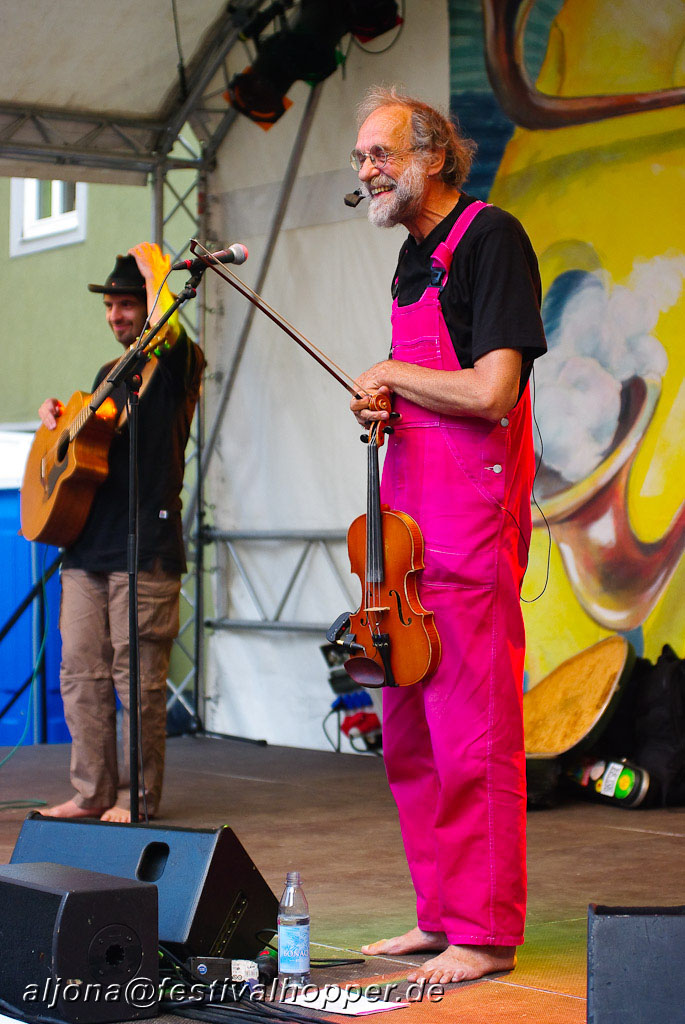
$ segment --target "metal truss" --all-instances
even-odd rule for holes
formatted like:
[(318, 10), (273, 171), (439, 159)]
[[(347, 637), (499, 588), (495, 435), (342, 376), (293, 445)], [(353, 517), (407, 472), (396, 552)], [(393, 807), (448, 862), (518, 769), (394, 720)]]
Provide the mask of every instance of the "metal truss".
[[(176, 260), (183, 253), (191, 236), (207, 241), (204, 205), (208, 171), (236, 115), (221, 94), (229, 81), (226, 60), (239, 37), (240, 26), (262, 6), (264, 0), (234, 0), (206, 32), (204, 42), (186, 70), (184, 93), (178, 83), (171, 89), (161, 111), (153, 118), (117, 117), (96, 113), (0, 104), (0, 159), (45, 167), (45, 176), (56, 177), (55, 168), (100, 168), (120, 173), (148, 175), (152, 190), (152, 214), (151, 237)], [(202, 647), (203, 546), (197, 541), (203, 516), (201, 458), (204, 429), (204, 413), (202, 396), (196, 411), (187, 452), (184, 490), (191, 486), (196, 508), (183, 524), (189, 570), (181, 582), (181, 628), (173, 650), (169, 683), (168, 711), (180, 704), (190, 718), (191, 728), (201, 728), (199, 711)], [(180, 315), (189, 334), (204, 348), (204, 311), (202, 287), (195, 302), (183, 308)]]
[[(157, 174), (160, 169), (205, 168), (211, 164), (219, 147), (236, 116), (222, 96), (228, 77), (225, 61), (240, 36), (240, 27), (262, 6), (263, 0), (235, 0), (209, 28), (204, 41), (187, 68), (185, 93), (177, 83), (170, 91), (161, 109), (155, 117), (140, 118), (17, 104), (0, 104), (0, 159), (51, 165), (50, 177), (54, 177), (55, 164), (64, 167), (86, 167), (147, 174)], [(197, 154), (171, 154), (186, 123), (191, 125), (203, 149)]]
[(83, 166), (148, 173), (152, 171), (155, 161), (151, 156), (156, 140), (164, 133), (164, 124), (157, 122), (142, 123), (128, 118), (113, 119), (103, 116), (10, 105), (0, 105), (0, 156), (4, 158), (63, 166)]
[[(223, 532), (203, 528), (203, 482), (218, 439), (222, 421), (236, 380), (239, 367), (249, 336), (255, 312), (254, 306), (248, 305), (228, 372), (214, 411), (212, 424), (207, 431), (203, 450), (199, 452), (195, 485), (184, 505), (184, 533), (194, 522), (196, 526), (196, 613), (195, 722), (199, 725), (201, 664), (204, 626), (220, 629), (265, 629), (323, 634), (330, 623), (306, 623), (282, 618), (285, 606), (297, 582), (301, 579), (315, 547), (321, 547), (330, 568), (343, 593), (349, 596), (346, 586), (336, 567), (328, 545), (342, 542), (345, 535), (330, 531), (318, 532)], [(225, 542), (229, 556), (225, 565), (226, 572), (234, 564), (252, 600), (258, 616), (254, 619), (241, 620), (224, 617), (202, 622), (203, 546)], [(261, 543), (274, 540), (295, 541), (303, 545), (296, 566), (274, 610), (268, 614), (265, 602), (258, 597), (257, 587), (241, 558), (235, 545), (242, 541)], [(292, 148), (273, 214), (266, 246), (256, 278), (255, 291), (260, 291), (267, 276), (276, 241), (281, 228), (323, 87), (319, 84), (311, 90)]]
[[(311, 622), (285, 617), (287, 605), (297, 586), (305, 581), (315, 552), (321, 552), (334, 580), (351, 607), (355, 602), (348, 586), (349, 575), (345, 578), (340, 572), (332, 553), (333, 547), (342, 545), (346, 540), (346, 532), (332, 530), (310, 531), (224, 531), (206, 528), (202, 535), (204, 542), (223, 546), (227, 568), (232, 568), (242, 582), (255, 613), (253, 617), (239, 618), (227, 615), (208, 620), (204, 623), (208, 628), (222, 630), (284, 631), (316, 634), (323, 637), (331, 622)], [(280, 588), (277, 598), (260, 593), (260, 585), (247, 566), (245, 555), (273, 542), (296, 544), (299, 549), (294, 566)]]
[[(152, 181), (152, 235), (164, 252), (169, 252), (174, 262), (186, 252), (190, 237), (206, 238), (206, 222), (204, 198), (207, 183), (201, 144), (188, 132), (178, 137), (176, 149), (186, 153), (194, 171), (178, 163), (174, 166), (156, 166)], [(203, 549), (197, 540), (202, 520), (203, 504), (198, 502), (196, 515), (184, 523), (184, 538), (188, 567), (181, 584), (180, 630), (173, 647), (168, 685), (167, 713), (179, 705), (193, 732), (202, 728), (199, 711), (203, 626), (202, 621)], [(201, 394), (193, 421), (185, 458), (183, 501), (187, 505), (190, 485), (194, 490), (198, 487), (204, 427), (203, 399)], [(180, 308), (180, 317), (189, 335), (204, 348), (204, 289), (201, 283), (196, 300)]]

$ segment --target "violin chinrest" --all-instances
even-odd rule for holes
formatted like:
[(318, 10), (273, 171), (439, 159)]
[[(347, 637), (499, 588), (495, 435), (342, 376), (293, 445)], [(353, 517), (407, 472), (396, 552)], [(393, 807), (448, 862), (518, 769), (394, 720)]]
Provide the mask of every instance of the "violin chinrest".
[(385, 683), (385, 673), (382, 664), (379, 663), (367, 657), (358, 656), (347, 660), (344, 664), (345, 670), (350, 677), (361, 686), (374, 688), (383, 686)]

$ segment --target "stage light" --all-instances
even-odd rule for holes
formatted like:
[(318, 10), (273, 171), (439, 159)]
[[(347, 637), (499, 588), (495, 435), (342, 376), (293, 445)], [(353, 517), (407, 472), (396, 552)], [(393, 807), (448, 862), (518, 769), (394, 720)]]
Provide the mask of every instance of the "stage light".
[(402, 20), (398, 13), (397, 3), (392, 0), (357, 0), (348, 4), (350, 11), (350, 19), (349, 30), (361, 43), (365, 43), (400, 25)]
[[(274, 2), (242, 28), (241, 35), (254, 41), (258, 53), (254, 63), (232, 79), (224, 96), (236, 109), (266, 130), (281, 117), (291, 103), (285, 94), (297, 79), (314, 85), (333, 74), (343, 59), (337, 45), (344, 35), (351, 33), (363, 43), (402, 23), (395, 0), (302, 0), (291, 22), (286, 21), (286, 12), (293, 4)], [(263, 39), (261, 33), (278, 17), (280, 29)]]

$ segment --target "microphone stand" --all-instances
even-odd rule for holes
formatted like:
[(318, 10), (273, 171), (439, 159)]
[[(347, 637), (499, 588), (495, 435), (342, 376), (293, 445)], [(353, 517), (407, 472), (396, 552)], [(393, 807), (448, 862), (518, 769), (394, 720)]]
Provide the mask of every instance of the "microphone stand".
[(131, 824), (139, 824), (140, 703), (139, 637), (137, 592), (139, 527), (138, 520), (138, 414), (139, 390), (142, 382), (141, 371), (154, 348), (150, 343), (180, 306), (196, 296), (197, 288), (207, 265), (196, 269), (174, 301), (160, 318), (113, 369), (96, 403), (90, 405), (93, 413), (120, 383), (125, 383), (129, 413), (129, 484), (127, 558), (129, 602), (129, 739), (130, 807)]

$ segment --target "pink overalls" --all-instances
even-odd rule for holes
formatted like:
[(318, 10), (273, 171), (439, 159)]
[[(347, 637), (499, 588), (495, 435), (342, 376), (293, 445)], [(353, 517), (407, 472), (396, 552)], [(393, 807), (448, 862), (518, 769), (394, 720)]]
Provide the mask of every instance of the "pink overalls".
[[(383, 691), (383, 746), (389, 782), (398, 807), (403, 838), (417, 899), (418, 926), (427, 931), (445, 931), (451, 944), (522, 944), (525, 912), (525, 768), (521, 706), (525, 635), (519, 599), (531, 529), (530, 498), (534, 468), (529, 394), (527, 388), (513, 411), (495, 425), (482, 418), (440, 415), (395, 395), (393, 408), (402, 415), (388, 444), (381, 491), (383, 502), (416, 518), (425, 540), (425, 569), (420, 574), (420, 600), (434, 614), (443, 653), (437, 671), (424, 683)], [(450, 371), (461, 370), (439, 304), (440, 287), (430, 285), (417, 303), (392, 308), (392, 350), (394, 359)], [(433, 265), (449, 272), (452, 255), (468, 226), (485, 204), (471, 203), (433, 254)]]

